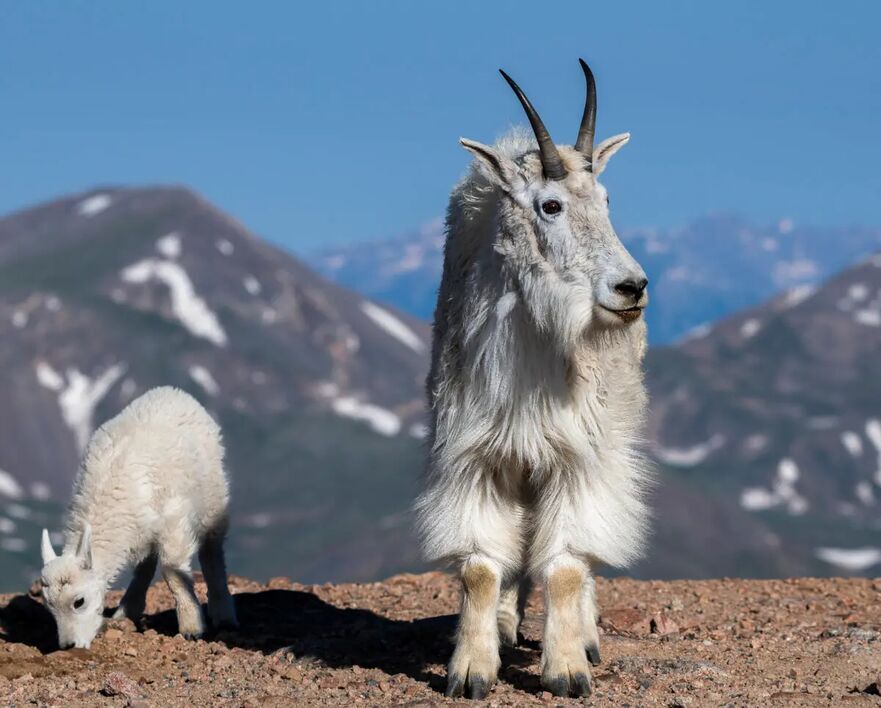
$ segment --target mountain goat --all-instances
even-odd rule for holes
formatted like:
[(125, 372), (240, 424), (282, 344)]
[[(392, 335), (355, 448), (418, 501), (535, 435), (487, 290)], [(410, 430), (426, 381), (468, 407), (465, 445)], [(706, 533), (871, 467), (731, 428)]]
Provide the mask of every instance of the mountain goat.
[(610, 222), (607, 192), (597, 179), (611, 157), (629, 140), (629, 134), (616, 135), (594, 147), (596, 96), (592, 72), (581, 60), (588, 87), (585, 109), (575, 147), (555, 145), (535, 109), (514, 81), (501, 72), (521, 102), (536, 137), (514, 131), (492, 147), (464, 139), (460, 142), (475, 158), (469, 173), (453, 190), (447, 213), (444, 269), (435, 313), (432, 364), (427, 383), (431, 422), (427, 484), (416, 505), (426, 557), (455, 564), (460, 574), (463, 592), (456, 644), (448, 669), (447, 696), (485, 697), (497, 677), (500, 641), (515, 644), (530, 577), (544, 582), (547, 612), (541, 666), (542, 684), (555, 695), (586, 695), (592, 690), (589, 662), (600, 662), (592, 570), (599, 563), (623, 566), (640, 556), (650, 515), (642, 498), (651, 473), (640, 451), (640, 432), (647, 403), (641, 368), (647, 338), (642, 311), (647, 304), (646, 275), (619, 240)]
[(227, 524), (228, 484), (223, 467), (223, 449), (219, 427), (196, 400), (179, 389), (164, 387), (148, 391), (95, 431), (83, 456), (67, 518), (64, 551), (57, 556), (45, 528), (41, 539), (43, 599), (56, 620), (60, 648), (89, 646), (103, 623), (105, 591), (127, 565), (135, 564), (134, 574), (115, 616), (140, 620), (157, 563), (175, 599), (180, 634), (190, 637), (202, 636), (204, 623), (189, 571), (191, 558), (197, 548), (208, 591), (208, 614), (215, 626), (236, 626), (234, 602), (228, 590), (223, 545)]

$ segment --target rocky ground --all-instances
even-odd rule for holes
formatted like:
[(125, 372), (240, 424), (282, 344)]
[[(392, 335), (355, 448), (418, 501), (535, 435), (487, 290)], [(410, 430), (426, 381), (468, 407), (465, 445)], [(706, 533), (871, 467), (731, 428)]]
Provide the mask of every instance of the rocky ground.
[[(243, 629), (189, 642), (177, 634), (172, 600), (164, 585), (151, 588), (144, 627), (139, 631), (129, 622), (111, 622), (89, 650), (56, 651), (53, 624), (35, 592), (0, 598), (0, 700), (12, 705), (248, 706), (281, 705), (423, 705), (453, 703), (442, 696), (457, 604), (457, 587), (445, 574), (432, 574), (399, 576), (374, 584), (305, 586), (280, 578), (263, 585), (240, 578), (231, 581)], [(587, 704), (649, 706), (768, 705), (881, 705), (881, 580), (801, 579), (773, 581), (734, 580), (655, 582), (616, 579), (599, 582), (603, 638), (603, 663), (594, 670), (594, 692)], [(523, 646), (505, 653), (500, 681), (489, 696), (489, 705), (575, 704), (543, 693), (539, 681), (542, 603), (537, 593), (530, 603)]]

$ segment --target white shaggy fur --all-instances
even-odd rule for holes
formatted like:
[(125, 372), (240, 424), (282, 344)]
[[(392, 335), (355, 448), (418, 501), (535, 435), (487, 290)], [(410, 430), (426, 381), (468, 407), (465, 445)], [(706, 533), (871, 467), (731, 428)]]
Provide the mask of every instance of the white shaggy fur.
[(228, 484), (223, 467), (224, 452), (219, 427), (198, 402), (185, 392), (167, 386), (146, 392), (93, 434), (78, 472), (66, 522), (64, 551), (57, 557), (44, 529), (42, 542), (43, 568), (42, 572), (43, 598), (56, 620), (60, 646), (88, 647), (102, 625), (105, 591), (126, 567), (135, 565), (134, 576), (116, 614), (138, 621), (143, 613), (146, 593), (158, 563), (176, 601), (179, 629), (184, 636), (201, 636), (204, 626), (200, 605), (195, 595), (190, 574), (191, 556), (198, 550), (208, 589), (208, 614), (214, 625), (236, 625), (234, 604), (228, 589), (222, 544), (227, 528)]
[[(476, 158), (468, 175), (453, 190), (447, 215), (444, 271), (435, 315), (432, 366), (427, 383), (431, 425), (427, 487), (416, 504), (426, 557), (457, 565), (465, 588), (457, 644), (448, 672), (448, 694), (481, 697), (496, 678), (500, 640), (515, 643), (528, 576), (544, 582), (548, 595), (542, 682), (555, 693), (583, 695), (591, 689), (585, 646), (592, 661), (599, 661), (592, 569), (599, 562), (623, 567), (642, 552), (649, 515), (642, 498), (650, 473), (638, 447), (646, 402), (640, 365), (647, 344), (644, 320), (637, 314), (648, 301), (644, 291), (630, 298), (615, 288), (625, 280), (644, 282), (644, 273), (619, 241), (609, 220), (607, 193), (596, 177), (630, 135), (614, 136), (595, 147), (592, 174), (584, 169), (583, 157), (571, 147), (557, 146), (570, 174), (561, 181), (544, 180), (533, 137), (517, 130), (492, 147), (461, 141)], [(551, 199), (562, 204), (559, 214), (547, 214), (542, 206)]]

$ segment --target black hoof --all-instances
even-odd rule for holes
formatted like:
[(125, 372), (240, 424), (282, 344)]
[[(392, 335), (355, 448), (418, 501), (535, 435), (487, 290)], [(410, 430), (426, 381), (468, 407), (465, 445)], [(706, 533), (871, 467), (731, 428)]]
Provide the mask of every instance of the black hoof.
[(589, 696), (592, 692), (592, 687), (590, 677), (583, 673), (576, 673), (573, 678), (572, 693), (574, 697), (584, 697)]
[(559, 676), (552, 679), (542, 680), (543, 687), (557, 697), (567, 697), (569, 694), (569, 683), (567, 678), (563, 676)]
[(195, 640), (201, 639), (204, 635), (201, 633), (183, 633), (182, 635), (185, 639), (190, 641)]
[(483, 699), (489, 694), (491, 686), (490, 682), (482, 678), (478, 677), (473, 678), (469, 677), (468, 684), (468, 692), (467, 697), (471, 699)]
[(594, 643), (595, 644), (589, 644), (586, 648), (587, 656), (590, 663), (594, 666), (598, 666), (601, 662), (601, 656), (600, 652), (599, 645)]
[(448, 677), (445, 693), (445, 697), (458, 698), (464, 695), (465, 682), (463, 677), (457, 674), (453, 674)]

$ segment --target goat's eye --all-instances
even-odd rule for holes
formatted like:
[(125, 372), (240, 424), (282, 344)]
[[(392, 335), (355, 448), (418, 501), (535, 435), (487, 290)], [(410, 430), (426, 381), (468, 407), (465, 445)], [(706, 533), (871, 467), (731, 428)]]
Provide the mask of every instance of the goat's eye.
[(558, 214), (562, 210), (562, 206), (560, 202), (556, 200), (548, 200), (543, 202), (541, 206), (542, 210), (545, 214), (552, 215)]
[(84, 603), (84, 598), (81, 597), (76, 599), (75, 600), (73, 604), (74, 609), (79, 609), (83, 607)]
[(608, 207), (610, 204), (610, 199), (608, 195), (607, 194), (606, 201)]

